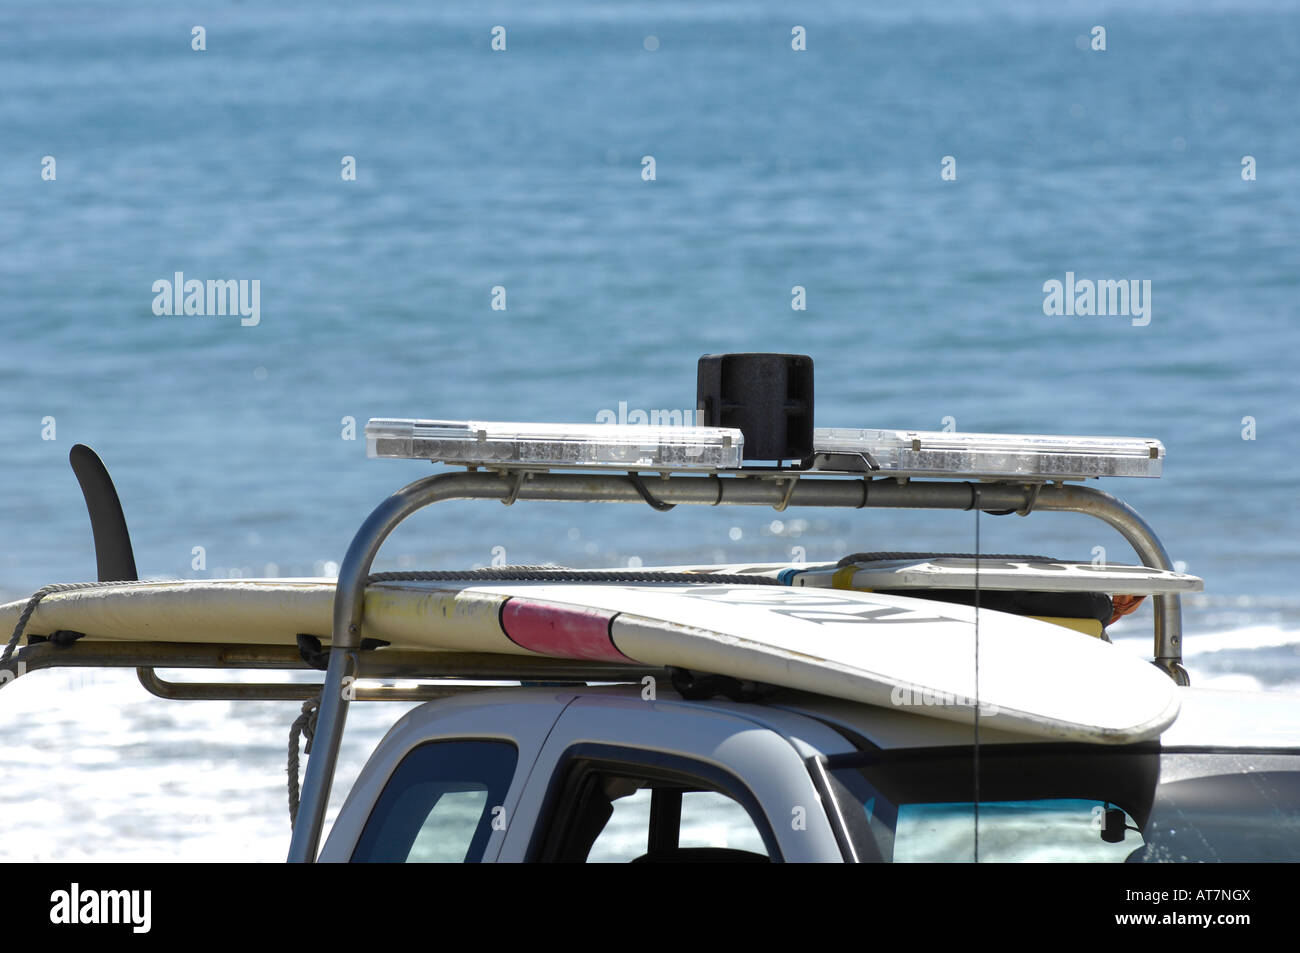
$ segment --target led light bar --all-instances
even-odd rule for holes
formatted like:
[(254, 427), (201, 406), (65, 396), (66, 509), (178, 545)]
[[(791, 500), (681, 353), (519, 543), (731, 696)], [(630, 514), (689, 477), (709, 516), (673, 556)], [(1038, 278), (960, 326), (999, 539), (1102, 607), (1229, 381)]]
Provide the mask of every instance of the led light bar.
[(1101, 477), (1160, 477), (1166, 449), (1156, 439), (1044, 435), (1028, 435), (820, 428), (814, 432), (814, 468), (841, 469), (855, 458), (865, 464), (865, 469), (890, 474), (926, 477), (1044, 480), (1078, 480)]
[(462, 465), (576, 468), (699, 470), (735, 469), (741, 466), (744, 438), (740, 430), (724, 428), (590, 424), (583, 425), (394, 419), (371, 419), (366, 427), (367, 456), (378, 458), (419, 459)]

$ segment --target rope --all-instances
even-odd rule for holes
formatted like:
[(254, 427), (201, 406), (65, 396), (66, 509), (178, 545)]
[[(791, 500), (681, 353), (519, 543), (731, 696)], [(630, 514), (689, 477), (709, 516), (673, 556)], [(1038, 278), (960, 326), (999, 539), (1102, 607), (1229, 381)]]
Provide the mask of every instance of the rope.
[(942, 558), (975, 558), (989, 560), (1055, 561), (1050, 557), (1020, 554), (941, 553), (927, 552), (871, 552), (852, 554), (841, 559), (836, 565), (841, 568), (855, 563), (894, 560), (912, 560)]
[(44, 597), (53, 593), (107, 587), (140, 584), (137, 580), (72, 583), (47, 585), (36, 591), (29, 599), (21, 613), (14, 630), (0, 657), (0, 665), (8, 662), (17, 646), (35, 609)]
[(623, 570), (574, 570), (561, 567), (494, 567), (465, 571), (422, 571), (394, 572), (371, 574), (366, 583), (401, 582), (497, 580), (506, 581), (552, 581), (632, 583), (643, 582), (717, 584), (782, 585), (778, 579), (755, 575)]
[(303, 703), (301, 713), (291, 726), (288, 750), (288, 763), (287, 767), (289, 812), (291, 825), (291, 830), (295, 825), (300, 803), (299, 758), (299, 737), (307, 738), (303, 752), (310, 755), (321, 701), (320, 695)]

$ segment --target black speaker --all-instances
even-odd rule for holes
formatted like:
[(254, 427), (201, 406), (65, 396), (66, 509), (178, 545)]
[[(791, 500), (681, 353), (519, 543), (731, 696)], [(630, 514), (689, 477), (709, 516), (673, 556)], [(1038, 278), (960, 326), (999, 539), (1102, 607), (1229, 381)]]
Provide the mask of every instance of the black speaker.
[(698, 425), (741, 429), (745, 439), (743, 459), (769, 461), (802, 460), (812, 455), (814, 422), (813, 359), (805, 355), (761, 353), (703, 355), (698, 361), (697, 382)]

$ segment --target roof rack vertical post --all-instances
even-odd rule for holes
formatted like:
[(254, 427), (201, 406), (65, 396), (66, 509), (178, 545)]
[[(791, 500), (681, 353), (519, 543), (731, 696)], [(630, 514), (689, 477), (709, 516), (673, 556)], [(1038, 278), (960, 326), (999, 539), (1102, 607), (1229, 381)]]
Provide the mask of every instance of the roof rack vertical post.
[[(1173, 570), (1169, 556), (1153, 530), (1131, 506), (1103, 491), (1085, 486), (1058, 484), (1044, 488), (1037, 502), (1038, 509), (1078, 512), (1096, 517), (1111, 525), (1130, 543), (1145, 565), (1166, 570)], [(1191, 683), (1182, 662), (1181, 600), (1177, 593), (1153, 596), (1154, 620), (1154, 663), (1180, 685), (1185, 686)]]
[(315, 736), (304, 779), (299, 810), (287, 861), (310, 864), (316, 859), (349, 703), (343, 683), (353, 655), (359, 650), (366, 581), (377, 550), (393, 529), (412, 513), (432, 503), (464, 494), (456, 485), (465, 473), (443, 473), (419, 479), (393, 494), (371, 512), (354, 537), (340, 567), (333, 608), (331, 648)]

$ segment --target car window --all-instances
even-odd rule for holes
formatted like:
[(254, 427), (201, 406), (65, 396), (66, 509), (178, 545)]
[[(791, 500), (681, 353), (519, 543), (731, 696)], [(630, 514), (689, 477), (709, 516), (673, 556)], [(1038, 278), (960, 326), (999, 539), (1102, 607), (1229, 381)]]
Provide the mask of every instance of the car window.
[(353, 862), (479, 862), (485, 848), (494, 829), (502, 829), (506, 820), (504, 802), (518, 760), (515, 745), (502, 741), (465, 740), (424, 743), (407, 754), (392, 775), (376, 803), (352, 855)]
[(485, 785), (477, 785), (469, 790), (446, 790), (435, 802), (418, 832), (406, 858), (407, 863), (448, 862), (464, 862), (479, 822), (483, 817), (489, 793)]
[(751, 791), (739, 779), (716, 766), (675, 754), (584, 742), (571, 748), (554, 778), (529, 856), (534, 860), (568, 862), (700, 863), (781, 861), (778, 844), (769, 822)]
[[(1108, 819), (1106, 812), (1119, 810), (1099, 801), (1080, 799), (1017, 800), (979, 803), (979, 858), (981, 862), (1124, 862), (1134, 849), (1143, 845), (1141, 835), (1128, 832), (1123, 840), (1108, 842), (1100, 835)], [(975, 808), (973, 803), (904, 804), (899, 807), (893, 842), (893, 862), (937, 862), (975, 858)], [(1132, 819), (1122, 812), (1109, 823), (1132, 825)]]
[[(682, 797), (678, 846), (682, 848), (724, 848), (766, 855), (761, 835), (744, 807), (726, 795), (713, 791), (684, 791)], [(648, 853), (653, 788), (645, 787), (612, 801), (613, 812), (594, 842), (587, 858), (588, 862), (630, 862)]]
[[(1188, 862), (1300, 862), (1300, 754), (1165, 750), (1150, 746), (1116, 749), (1001, 746), (980, 751), (979, 861)], [(971, 861), (975, 854), (975, 812), (973, 800), (973, 765), (969, 750), (920, 752), (864, 752), (825, 759), (833, 794), (861, 856), (886, 861)]]

